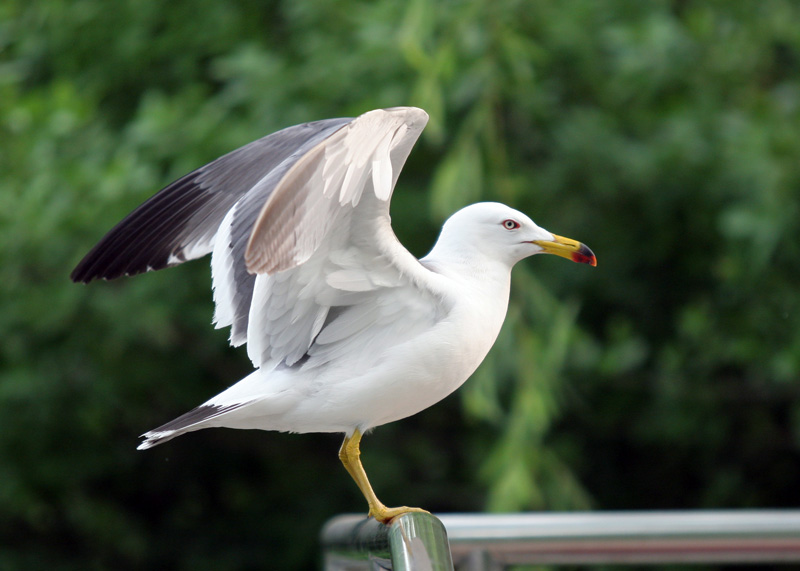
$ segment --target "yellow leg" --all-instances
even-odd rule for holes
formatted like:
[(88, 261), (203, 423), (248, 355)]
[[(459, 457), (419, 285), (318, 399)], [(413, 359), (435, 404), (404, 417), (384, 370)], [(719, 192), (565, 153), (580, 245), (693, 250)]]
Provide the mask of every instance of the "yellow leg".
[(370, 506), (368, 515), (385, 524), (394, 518), (408, 512), (428, 512), (419, 508), (405, 507), (388, 508), (379, 501), (372, 488), (360, 460), (360, 442), (362, 435), (357, 428), (351, 437), (346, 435), (339, 452), (339, 457), (342, 463), (361, 491)]

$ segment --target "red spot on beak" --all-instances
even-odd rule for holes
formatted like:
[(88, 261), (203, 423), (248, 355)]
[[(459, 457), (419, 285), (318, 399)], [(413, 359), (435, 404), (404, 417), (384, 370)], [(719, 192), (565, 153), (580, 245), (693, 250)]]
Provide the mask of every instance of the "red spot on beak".
[(579, 263), (588, 264), (592, 266), (597, 266), (596, 258), (592, 250), (583, 244), (582, 243), (580, 249), (572, 254), (572, 261)]

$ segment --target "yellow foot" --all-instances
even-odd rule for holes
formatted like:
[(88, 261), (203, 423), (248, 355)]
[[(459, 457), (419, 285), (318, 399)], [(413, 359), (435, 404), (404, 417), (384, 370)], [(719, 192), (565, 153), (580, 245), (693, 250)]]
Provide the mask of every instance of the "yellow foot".
[(419, 513), (431, 513), (426, 510), (420, 508), (403, 506), (392, 508), (388, 508), (385, 506), (381, 505), (376, 507), (371, 507), (369, 511), (368, 517), (373, 517), (378, 521), (384, 524), (388, 524), (392, 520), (397, 517), (406, 513), (412, 512)]

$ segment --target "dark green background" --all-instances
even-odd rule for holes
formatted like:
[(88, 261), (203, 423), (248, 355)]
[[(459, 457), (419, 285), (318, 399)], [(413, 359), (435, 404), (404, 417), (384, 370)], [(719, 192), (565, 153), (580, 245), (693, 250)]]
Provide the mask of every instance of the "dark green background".
[(364, 501), (338, 462), (339, 435), (294, 435), (216, 430), (192, 434), (145, 453), (135, 451), (136, 436), (204, 401), (251, 370), (244, 351), (227, 348), (227, 331), (213, 331), (209, 271), (205, 260), (133, 279), (79, 286), (68, 281), (69, 271), (112, 224), (169, 181), (242, 144), (288, 125), (396, 105), (423, 106), (432, 117), (398, 184), (392, 209), (397, 234), (415, 255), (427, 252), (443, 219), (456, 208), (479, 199), (500, 200), (527, 212), (543, 227), (590, 244), (599, 258), (595, 269), (547, 256), (524, 261), (514, 272), (513, 298), (505, 328), (485, 365), (455, 396), (416, 417), (378, 429), (364, 440), (364, 463), (385, 503), (421, 505), (434, 511), (790, 507), (800, 505), (800, 223), (800, 4), (790, 1), (411, 0), (391, 2), (300, 0), (266, 3), (244, 0), (5, 0), (0, 6), (0, 569), (313, 569), (318, 563), (317, 532), (326, 519), (342, 511), (365, 511)]

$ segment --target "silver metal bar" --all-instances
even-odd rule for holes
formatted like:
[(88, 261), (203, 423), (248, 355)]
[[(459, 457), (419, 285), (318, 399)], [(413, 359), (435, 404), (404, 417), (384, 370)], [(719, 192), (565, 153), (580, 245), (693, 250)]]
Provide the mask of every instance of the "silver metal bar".
[(380, 569), (406, 570), (451, 569), (450, 555), (447, 551), (448, 540), (455, 568), (463, 571), (498, 570), (513, 564), (610, 564), (711, 563), (779, 563), (800, 562), (800, 510), (724, 510), (716, 511), (535, 513), (502, 515), (488, 514), (453, 514), (440, 516), (440, 520), (427, 514), (407, 514), (388, 527), (360, 516), (338, 516), (325, 525), (322, 536), (325, 549), (326, 569), (341, 571)]
[(457, 568), (469, 567), (468, 562), (477, 560), (476, 552), (491, 563), (485, 569), (502, 569), (505, 565), (526, 563), (547, 564), (597, 564), (608, 563), (631, 564), (682, 563), (784, 563), (800, 561), (800, 511), (780, 510), (731, 511), (541, 513), (500, 515), (442, 515), (441, 519), (447, 529), (453, 558)]

